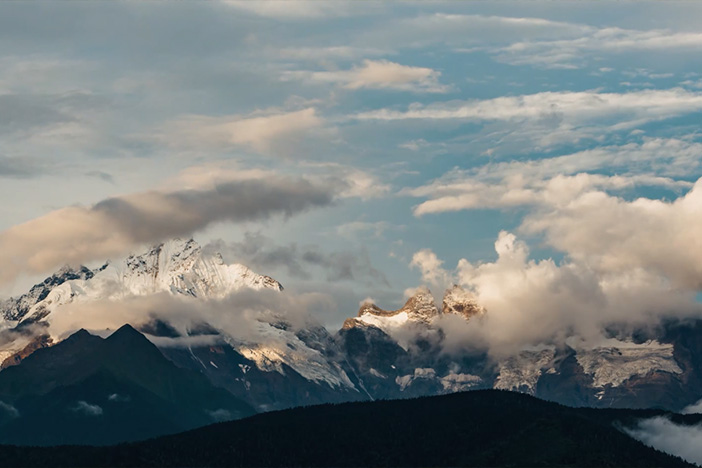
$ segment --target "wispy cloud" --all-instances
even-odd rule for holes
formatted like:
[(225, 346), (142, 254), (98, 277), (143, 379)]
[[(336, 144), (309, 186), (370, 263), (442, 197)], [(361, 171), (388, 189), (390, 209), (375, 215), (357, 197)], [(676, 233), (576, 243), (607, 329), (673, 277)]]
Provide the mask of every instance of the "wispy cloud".
[(427, 105), (417, 103), (413, 104), (406, 110), (381, 109), (357, 114), (352, 117), (359, 120), (378, 120), (382, 121), (403, 120), (455, 120), (478, 121), (518, 121), (551, 119), (581, 121), (593, 120), (603, 116), (630, 116), (645, 120), (668, 117), (684, 113), (702, 110), (702, 93), (693, 92), (680, 88), (664, 90), (651, 90), (623, 93), (603, 93), (595, 91), (571, 92), (565, 91), (540, 93), (510, 97), (501, 97), (485, 100), (440, 102)]
[(325, 122), (314, 107), (288, 112), (277, 112), (239, 116), (216, 117), (200, 115), (183, 116), (168, 123), (156, 134), (155, 139), (172, 147), (199, 150), (206, 148), (221, 148), (244, 147), (260, 152), (287, 155), (289, 147), (312, 136), (319, 136), (322, 132)]
[(72, 411), (83, 414), (83, 415), (93, 417), (101, 416), (103, 414), (103, 410), (100, 406), (95, 404), (91, 404), (85, 401), (80, 400), (71, 409)]
[(535, 41), (520, 41), (498, 50), (496, 56), (498, 60), (514, 65), (528, 65), (549, 68), (582, 68), (594, 56), (610, 54), (618, 55), (634, 52), (692, 52), (702, 47), (702, 33), (694, 32), (676, 32), (668, 30), (635, 30), (612, 27), (597, 29), (584, 28), (585, 34), (580, 37), (570, 39)]
[(450, 86), (440, 84), (439, 79), (442, 72), (429, 68), (403, 65), (385, 60), (364, 60), (362, 64), (348, 70), (326, 71), (294, 71), (286, 72), (283, 76), (283, 80), (299, 80), (319, 84), (328, 83), (335, 84), (350, 90), (365, 89), (378, 89), (408, 91), (418, 93), (444, 93), (450, 90)]

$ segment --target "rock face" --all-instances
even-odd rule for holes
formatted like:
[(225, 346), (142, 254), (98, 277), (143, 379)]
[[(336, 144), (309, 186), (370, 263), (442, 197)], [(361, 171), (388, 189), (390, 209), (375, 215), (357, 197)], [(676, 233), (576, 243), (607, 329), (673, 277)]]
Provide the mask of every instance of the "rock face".
[(457, 314), (469, 319), (475, 316), (481, 316), (485, 314), (486, 310), (478, 304), (474, 295), (457, 285), (454, 285), (453, 287), (445, 291), (442, 303), (442, 314)]
[(443, 298), (441, 311), (437, 308), (435, 300), (430, 290), (424, 287), (418, 288), (400, 309), (388, 311), (383, 309), (372, 303), (366, 303), (362, 304), (356, 317), (347, 319), (342, 328), (346, 329), (356, 326), (375, 326), (381, 328), (395, 327), (404, 325), (405, 323), (430, 324), (443, 314), (458, 314), (467, 319), (477, 315), (485, 315), (485, 310), (478, 305), (473, 294), (454, 284), (452, 289), (447, 290)]
[(0, 303), (0, 315), (6, 320), (17, 321), (26, 316), (35, 305), (45, 300), (51, 291), (65, 282), (72, 280), (86, 280), (92, 278), (95, 272), (83, 266), (77, 269), (66, 266), (42, 282), (32, 287), (29, 292), (17, 298), (11, 298)]

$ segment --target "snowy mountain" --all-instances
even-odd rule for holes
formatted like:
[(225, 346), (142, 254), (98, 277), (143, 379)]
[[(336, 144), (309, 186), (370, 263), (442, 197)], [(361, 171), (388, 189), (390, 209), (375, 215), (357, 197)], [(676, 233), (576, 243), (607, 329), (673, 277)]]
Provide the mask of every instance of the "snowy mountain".
[(262, 289), (266, 288), (282, 291), (282, 285), (270, 277), (256, 274), (244, 265), (236, 264), (226, 265), (219, 254), (204, 254), (202, 248), (193, 240), (176, 239), (153, 247), (143, 254), (130, 256), (120, 262), (109, 262), (92, 271), (83, 266), (76, 270), (66, 267), (18, 298), (5, 301), (0, 307), (0, 314), (7, 320), (22, 322), (36, 322), (45, 318), (60, 306), (75, 302), (87, 302), (97, 300), (119, 300), (132, 296), (144, 296), (161, 292), (200, 298), (222, 298), (241, 288)]
[[(38, 349), (54, 345), (65, 337), (55, 324), (75, 323), (98, 334), (111, 332), (94, 316), (113, 313), (105, 304), (135, 304), (135, 300), (166, 297), (179, 300), (173, 303), (150, 302), (130, 315), (130, 323), (156, 345), (166, 357), (179, 366), (204, 374), (208, 379), (261, 411), (314, 403), (421, 396), (482, 388), (493, 388), (518, 391), (569, 404), (593, 406), (663, 407), (677, 410), (702, 398), (702, 323), (671, 323), (645, 336), (616, 336), (594, 345), (572, 337), (562, 344), (542, 344), (496, 360), (479, 347), (447, 352), (445, 345), (447, 327), (488, 323), (489, 312), (478, 303), (473, 293), (455, 284), (438, 299), (426, 288), (418, 288), (400, 309), (386, 310), (372, 303), (363, 303), (356, 316), (346, 320), (341, 330), (333, 334), (312, 319), (291, 315), (270, 297), (285, 293), (279, 282), (239, 264), (226, 264), (220, 254), (208, 252), (192, 240), (172, 240), (116, 262), (108, 262), (96, 269), (66, 267), (30, 289), (26, 295), (0, 303), (0, 313), (5, 318), (0, 333), (0, 358), (3, 368), (15, 365)], [(255, 310), (247, 305), (246, 293), (264, 298), (265, 309)]]
[[(267, 311), (244, 318), (249, 338), (236, 337), (213, 323), (202, 323), (202, 317), (194, 316), (184, 329), (173, 326), (174, 320), (183, 321), (175, 312), (164, 310), (141, 318), (133, 325), (147, 335), (167, 356), (181, 365), (201, 372), (256, 407), (267, 408), (283, 407), (306, 403), (308, 398), (318, 402), (355, 399), (358, 393), (341, 365), (335, 357), (332, 337), (324, 327), (311, 322), (301, 329), (292, 325), (283, 311)], [(282, 292), (283, 286), (271, 277), (257, 274), (242, 264), (225, 264), (220, 254), (206, 252), (193, 240), (176, 239), (153, 247), (143, 253), (129, 256), (121, 261), (109, 262), (93, 271), (83, 266), (76, 270), (66, 267), (18, 298), (5, 301), (0, 307), (0, 313), (7, 320), (1, 333), (0, 357), (3, 367), (16, 364), (36, 349), (56, 343), (62, 338), (54, 325), (67, 314), (74, 315), (79, 312), (67, 306), (113, 303), (163, 295), (202, 302), (202, 307), (244, 290)], [(100, 332), (87, 315), (83, 321), (77, 316), (75, 321), (85, 327)], [(292, 392), (287, 382), (292, 381), (300, 388)]]

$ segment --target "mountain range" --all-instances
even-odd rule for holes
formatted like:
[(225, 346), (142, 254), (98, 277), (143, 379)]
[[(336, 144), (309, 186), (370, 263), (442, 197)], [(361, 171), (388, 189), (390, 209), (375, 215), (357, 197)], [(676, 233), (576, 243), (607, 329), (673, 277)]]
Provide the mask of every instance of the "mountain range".
[[(334, 333), (311, 318), (285, 309), (286, 290), (273, 278), (257, 274), (244, 265), (225, 263), (221, 255), (199, 246), (195, 241), (177, 239), (152, 247), (145, 252), (97, 267), (63, 268), (22, 295), (0, 303), (3, 326), (0, 332), (0, 414), (0, 442), (41, 444), (70, 443), (113, 443), (188, 429), (220, 419), (231, 419), (259, 412), (312, 404), (415, 397), (481, 389), (512, 390), (573, 406), (635, 408), (662, 408), (675, 412), (702, 399), (702, 322), (669, 322), (655, 330), (624, 333), (613, 329), (607, 341), (592, 347), (573, 337), (560, 344), (544, 344), (498, 358), (477, 346), (448, 353), (443, 330), (483, 320), (491, 313), (480, 305), (472, 293), (457, 285), (446, 290), (439, 302), (427, 288), (419, 288), (399, 310), (387, 310), (367, 302)], [(31, 432), (33, 427), (71, 415), (76, 430)], [(135, 414), (144, 414), (143, 432), (133, 433), (119, 425)], [(114, 430), (95, 430), (97, 420)], [(124, 412), (132, 404), (134, 413)]]

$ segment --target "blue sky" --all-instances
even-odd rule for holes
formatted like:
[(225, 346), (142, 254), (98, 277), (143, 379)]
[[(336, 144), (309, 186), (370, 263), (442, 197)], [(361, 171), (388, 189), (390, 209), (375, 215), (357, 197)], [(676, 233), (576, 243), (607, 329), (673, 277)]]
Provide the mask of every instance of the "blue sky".
[[(452, 283), (463, 284), (496, 310), (515, 307), (538, 292), (535, 306), (553, 311), (581, 297), (595, 297), (613, 320), (647, 316), (640, 308), (651, 293), (657, 311), (695, 311), (702, 272), (701, 214), (702, 186), (694, 186), (702, 174), (702, 54), (701, 4), (689, 2), (562, 2), (231, 2), (184, 3), (8, 2), (0, 4), (0, 246), (0, 257), (8, 267), (1, 277), (0, 294), (15, 294), (64, 263), (96, 263), (173, 235), (192, 235), (203, 244), (214, 243), (227, 257), (278, 279), (293, 293), (322, 292), (335, 304), (321, 317), (328, 325), (339, 324), (369, 296), (388, 309), (401, 305), (409, 289), (425, 283), (438, 292)], [(256, 189), (235, 206), (221, 201), (223, 185), (242, 195), (241, 183)], [(147, 216), (127, 219), (121, 202)], [(511, 281), (520, 285), (508, 293), (499, 287)]]

